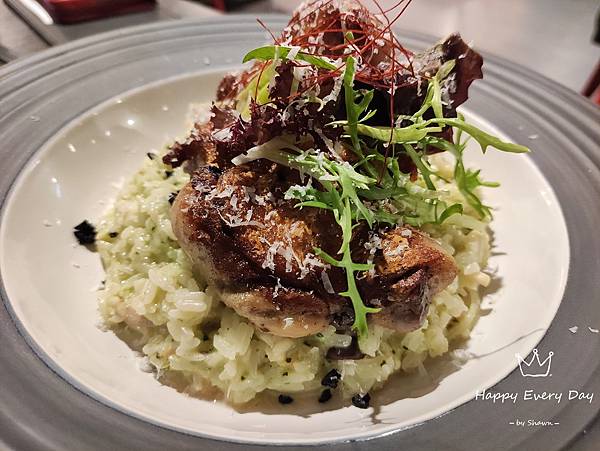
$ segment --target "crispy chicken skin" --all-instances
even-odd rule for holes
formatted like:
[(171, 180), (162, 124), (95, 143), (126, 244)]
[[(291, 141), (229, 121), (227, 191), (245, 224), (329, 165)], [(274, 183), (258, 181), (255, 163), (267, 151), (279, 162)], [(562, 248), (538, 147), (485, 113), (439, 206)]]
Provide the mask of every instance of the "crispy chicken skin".
[[(313, 208), (296, 209), (292, 201), (285, 200), (283, 194), (297, 175), (275, 164), (260, 162), (235, 167), (222, 171), (213, 167), (199, 168), (177, 197), (171, 211), (173, 229), (181, 246), (194, 263), (197, 269), (219, 292), (224, 302), (263, 330), (280, 336), (297, 337), (315, 334), (330, 324), (347, 331), (354, 320), (351, 305), (347, 299), (336, 294), (346, 289), (345, 273), (338, 268), (330, 267), (313, 254), (317, 246), (334, 256), (341, 241), (339, 230), (331, 214), (325, 210)], [(431, 298), (448, 285), (456, 275), (456, 263), (432, 239), (412, 228), (394, 227), (369, 234), (366, 228), (357, 231), (351, 245), (356, 259), (367, 260), (371, 254), (375, 269), (359, 276), (357, 283), (364, 300), (371, 305), (383, 308), (379, 313), (370, 315), (370, 321), (398, 331), (409, 331), (420, 327)]]
[[(382, 289), (388, 290), (387, 299), (381, 312), (370, 316), (371, 321), (387, 328), (406, 332), (418, 328), (424, 319), (430, 299), (449, 285), (457, 275), (457, 268), (453, 258), (449, 255), (433, 240), (427, 236), (415, 230), (397, 227), (393, 229), (384, 235), (382, 239), (382, 255), (379, 259), (375, 259), (376, 267), (375, 277), (367, 277), (365, 291), (377, 292)], [(398, 249), (399, 246), (405, 248), (401, 255), (389, 255), (388, 249)], [(403, 235), (408, 235), (407, 230), (411, 232), (409, 238)], [(389, 283), (389, 291), (385, 285)]]

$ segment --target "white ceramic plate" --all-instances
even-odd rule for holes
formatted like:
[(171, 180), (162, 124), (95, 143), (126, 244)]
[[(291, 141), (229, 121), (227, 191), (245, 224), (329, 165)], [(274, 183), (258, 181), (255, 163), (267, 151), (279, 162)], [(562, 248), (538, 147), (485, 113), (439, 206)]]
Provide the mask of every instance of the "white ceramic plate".
[[(76, 386), (105, 403), (149, 421), (194, 434), (245, 442), (308, 444), (371, 437), (415, 425), (442, 414), (473, 398), (476, 392), (495, 385), (516, 367), (515, 353), (527, 356), (546, 332), (562, 299), (570, 261), (568, 236), (562, 212), (550, 186), (528, 156), (507, 154), (490, 149), (484, 158), (475, 146), (468, 153), (467, 162), (482, 169), (486, 179), (502, 182), (501, 188), (486, 191), (486, 202), (496, 207), (493, 229), (495, 249), (489, 265), (494, 275), (493, 289), (483, 303), (489, 309), (475, 327), (471, 339), (463, 348), (472, 357), (459, 368), (442, 359), (430, 365), (431, 379), (405, 376), (396, 379), (374, 398), (375, 409), (361, 410), (351, 407), (321, 411), (305, 404), (291, 408), (260, 408), (238, 412), (226, 404), (190, 398), (160, 384), (149, 374), (139, 370), (139, 358), (111, 332), (100, 331), (95, 288), (104, 277), (98, 256), (75, 244), (71, 229), (83, 219), (97, 220), (115, 194), (118, 182), (134, 173), (148, 153), (186, 133), (186, 117), (189, 102), (210, 102), (221, 73), (203, 74), (167, 80), (123, 95), (102, 104), (64, 128), (34, 156), (19, 177), (6, 204), (0, 237), (0, 269), (13, 312), (29, 335), (50, 359), (50, 364)], [(480, 120), (474, 113), (464, 110), (468, 118), (487, 130), (510, 141), (510, 134)], [(544, 278), (539, 277), (538, 263), (544, 262)]]

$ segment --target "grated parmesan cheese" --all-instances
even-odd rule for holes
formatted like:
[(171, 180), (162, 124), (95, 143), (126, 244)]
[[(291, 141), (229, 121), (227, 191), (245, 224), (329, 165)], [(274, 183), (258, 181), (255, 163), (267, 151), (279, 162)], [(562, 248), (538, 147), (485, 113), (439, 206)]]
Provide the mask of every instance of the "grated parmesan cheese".
[(334, 294), (335, 294), (335, 292), (332, 285), (329, 277), (325, 269), (321, 273), (321, 279), (324, 287), (327, 293)]

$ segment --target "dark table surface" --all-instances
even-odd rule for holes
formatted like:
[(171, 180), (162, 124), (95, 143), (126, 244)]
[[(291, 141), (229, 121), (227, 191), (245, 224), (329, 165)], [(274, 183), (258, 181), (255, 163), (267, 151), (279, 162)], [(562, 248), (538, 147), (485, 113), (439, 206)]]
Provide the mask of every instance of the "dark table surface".
[(157, 8), (149, 12), (120, 16), (108, 19), (86, 22), (79, 24), (47, 28), (42, 37), (21, 19), (8, 4), (17, 2), (9, 0), (0, 0), (0, 48), (14, 57), (24, 57), (53, 45), (62, 43), (101, 32), (133, 25), (136, 25), (163, 20), (175, 20), (181, 18), (207, 17), (221, 14), (213, 9), (198, 3), (185, 0), (157, 0)]

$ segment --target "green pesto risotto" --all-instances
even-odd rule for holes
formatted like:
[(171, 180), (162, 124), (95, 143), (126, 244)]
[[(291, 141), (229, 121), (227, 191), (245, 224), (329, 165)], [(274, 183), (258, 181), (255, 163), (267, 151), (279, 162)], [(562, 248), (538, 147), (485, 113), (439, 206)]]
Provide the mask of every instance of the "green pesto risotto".
[(141, 351), (158, 378), (165, 382), (174, 381), (187, 393), (196, 396), (219, 393), (231, 403), (245, 403), (266, 391), (291, 394), (320, 391), (322, 378), (334, 368), (342, 375), (338, 390), (346, 397), (380, 388), (391, 375), (398, 372), (423, 371), (426, 359), (447, 353), (452, 342), (468, 337), (480, 313), (480, 287), (489, 285), (490, 277), (484, 273), (490, 251), (490, 240), (487, 230), (487, 219), (482, 221), (463, 199), (453, 180), (453, 165), (449, 155), (430, 156), (430, 162), (444, 180), (436, 178), (439, 192), (448, 204), (463, 203), (465, 212), (452, 216), (442, 224), (428, 224), (422, 228), (453, 256), (460, 273), (449, 286), (433, 298), (425, 322), (418, 330), (404, 334), (371, 325), (368, 338), (360, 347), (366, 355), (363, 359), (331, 361), (324, 357), (330, 347), (350, 345), (351, 337), (337, 333), (333, 327), (316, 335), (296, 339), (279, 337), (262, 332), (222, 303), (215, 291), (203, 281), (203, 275), (195, 273), (189, 260), (177, 243), (171, 227), (169, 211), (174, 194), (188, 182), (189, 176), (179, 168), (172, 170), (157, 157), (147, 159), (138, 172), (124, 184), (110, 209), (98, 225), (97, 247), (106, 271), (106, 283), (99, 296), (100, 313), (106, 326), (114, 331), (133, 348)]

